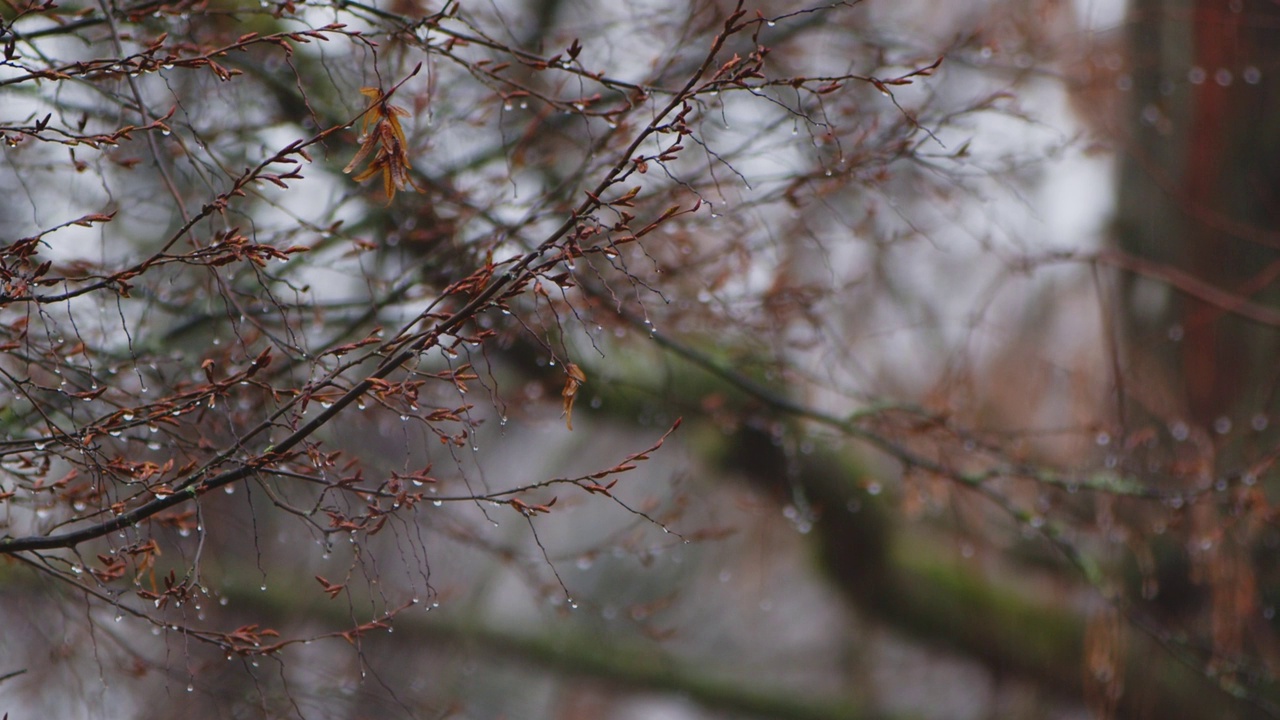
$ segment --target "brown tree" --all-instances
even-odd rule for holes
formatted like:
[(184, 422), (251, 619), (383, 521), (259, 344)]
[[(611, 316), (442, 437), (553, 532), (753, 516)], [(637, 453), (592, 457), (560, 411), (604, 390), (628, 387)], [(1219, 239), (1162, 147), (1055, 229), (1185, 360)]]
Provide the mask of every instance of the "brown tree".
[[(1002, 716), (1272, 717), (1270, 433), (1267, 347), (1253, 326), (1275, 324), (1263, 297), (1270, 276), (1253, 255), (1217, 264), (1220, 233), (1269, 252), (1265, 217), (1218, 206), (1246, 191), (1221, 183), (1240, 176), (1263, 213), (1269, 165), (1228, 170), (1263, 154), (1238, 127), (1263, 97), (1268, 12), (1179, 11), (1135, 5), (1132, 55), (1087, 42), (1061, 3), (992, 2), (925, 12), (879, 3), (470, 3), (169, 0), (60, 6), (49, 0), (0, 8), (4, 236), (0, 256), (0, 548), (5, 602), (0, 696), (21, 714), (225, 717), (640, 717), (649, 698), (692, 700), (703, 712), (766, 717)], [(1039, 238), (1026, 222), (1055, 157), (1084, 163), (1107, 142), (1123, 156), (1116, 249), (1079, 237)], [(1205, 78), (1162, 91), (1171, 73), (1143, 47), (1164, 26), (1200, 33)], [(1115, 105), (1136, 97), (1130, 133), (1115, 121), (1045, 124), (1054, 107)], [(930, 695), (930, 663), (946, 678), (981, 678), (951, 699)], [(1141, 233), (1192, 227), (1174, 254)], [(1239, 323), (1250, 355), (1216, 340)]]

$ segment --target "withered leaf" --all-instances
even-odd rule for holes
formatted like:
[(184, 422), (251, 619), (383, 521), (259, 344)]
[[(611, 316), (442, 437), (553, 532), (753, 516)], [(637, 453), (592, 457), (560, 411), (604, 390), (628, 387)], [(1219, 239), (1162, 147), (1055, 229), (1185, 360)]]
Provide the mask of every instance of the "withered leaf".
[(567, 428), (572, 432), (572, 412), (580, 386), (588, 380), (583, 370), (574, 363), (566, 363), (565, 368), (567, 377), (562, 391), (563, 405), (563, 414), (565, 415)]
[(362, 126), (361, 146), (353, 158), (344, 169), (344, 173), (349, 174), (372, 156), (369, 166), (352, 178), (356, 182), (364, 182), (381, 172), (383, 176), (383, 187), (389, 204), (398, 190), (410, 189), (421, 191), (409, 174), (408, 142), (399, 120), (400, 116), (408, 116), (409, 112), (402, 107), (391, 105), (379, 88), (367, 87), (360, 89), (361, 93), (372, 100), (373, 104), (365, 114)]

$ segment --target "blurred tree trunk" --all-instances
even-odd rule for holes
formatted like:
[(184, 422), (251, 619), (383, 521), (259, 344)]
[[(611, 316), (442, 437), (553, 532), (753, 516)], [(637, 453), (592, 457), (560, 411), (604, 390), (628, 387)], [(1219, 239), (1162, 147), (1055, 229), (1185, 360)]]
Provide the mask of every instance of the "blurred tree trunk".
[[(1280, 6), (1266, 0), (1133, 0), (1130, 28), (1131, 73), (1118, 79), (1121, 90), (1131, 86), (1118, 201), (1118, 244), (1123, 251), (1264, 307), (1277, 305), (1276, 279), (1280, 272), (1280, 197), (1280, 152)], [(1168, 420), (1185, 419), (1193, 430), (1225, 432), (1229, 427), (1244, 428), (1275, 411), (1279, 331), (1161, 283), (1138, 277), (1127, 284), (1126, 308), (1134, 365), (1129, 389), (1139, 401)]]
[[(1130, 72), (1117, 78), (1118, 88), (1129, 92), (1121, 149), (1115, 240), (1135, 272), (1125, 279), (1122, 310), (1128, 366), (1117, 394), (1119, 421), (1128, 433), (1165, 441), (1130, 453), (1127, 470), (1168, 491), (1204, 493), (1172, 520), (1185, 529), (1171, 537), (1148, 537), (1157, 561), (1155, 610), (1172, 626), (1189, 627), (1207, 643), (1196, 653), (1206, 674), (1225, 678), (1223, 688), (1251, 675), (1259, 692), (1275, 701), (1270, 670), (1232, 675), (1241, 667), (1268, 667), (1277, 653), (1273, 623), (1265, 609), (1280, 599), (1280, 569), (1271, 550), (1278, 539), (1267, 495), (1275, 482), (1266, 476), (1280, 431), (1276, 389), (1280, 373), (1280, 328), (1268, 320), (1280, 306), (1280, 15), (1280, 4), (1266, 0), (1131, 0), (1129, 30)], [(1154, 507), (1140, 508), (1134, 528), (1149, 520)], [(1160, 430), (1154, 435), (1141, 430), (1150, 423)]]

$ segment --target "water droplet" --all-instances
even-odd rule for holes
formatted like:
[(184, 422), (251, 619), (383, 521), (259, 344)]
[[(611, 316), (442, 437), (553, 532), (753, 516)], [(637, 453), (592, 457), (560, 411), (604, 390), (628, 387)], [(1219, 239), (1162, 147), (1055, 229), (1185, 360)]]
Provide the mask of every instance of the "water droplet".
[(880, 483), (876, 482), (871, 482), (865, 487), (869, 495), (876, 496), (882, 492), (883, 488)]
[(432, 505), (436, 507), (440, 507), (443, 505), (443, 501), (438, 499), (433, 501), (432, 500)]

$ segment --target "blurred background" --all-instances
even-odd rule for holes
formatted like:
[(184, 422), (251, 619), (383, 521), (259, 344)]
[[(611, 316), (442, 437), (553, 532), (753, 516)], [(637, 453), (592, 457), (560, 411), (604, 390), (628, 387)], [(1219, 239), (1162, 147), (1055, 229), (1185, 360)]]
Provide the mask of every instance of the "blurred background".
[[(1244, 718), (1280, 716), (1275, 678), (1276, 514), (1277, 170), (1280, 8), (1263, 0), (989, 0), (830, 3), (718, 2), (160, 0), (132, 3), (0, 7), (3, 229), (0, 380), (0, 709), (17, 718), (454, 718), (688, 720), (707, 718)], [(56, 539), (148, 506), (219, 472), (243, 473), (171, 508), (74, 543)], [(416, 349), (376, 383), (360, 383), (408, 346)], [(276, 445), (319, 417), (324, 424), (285, 452)], [(460, 307), (466, 320), (431, 336)]]

